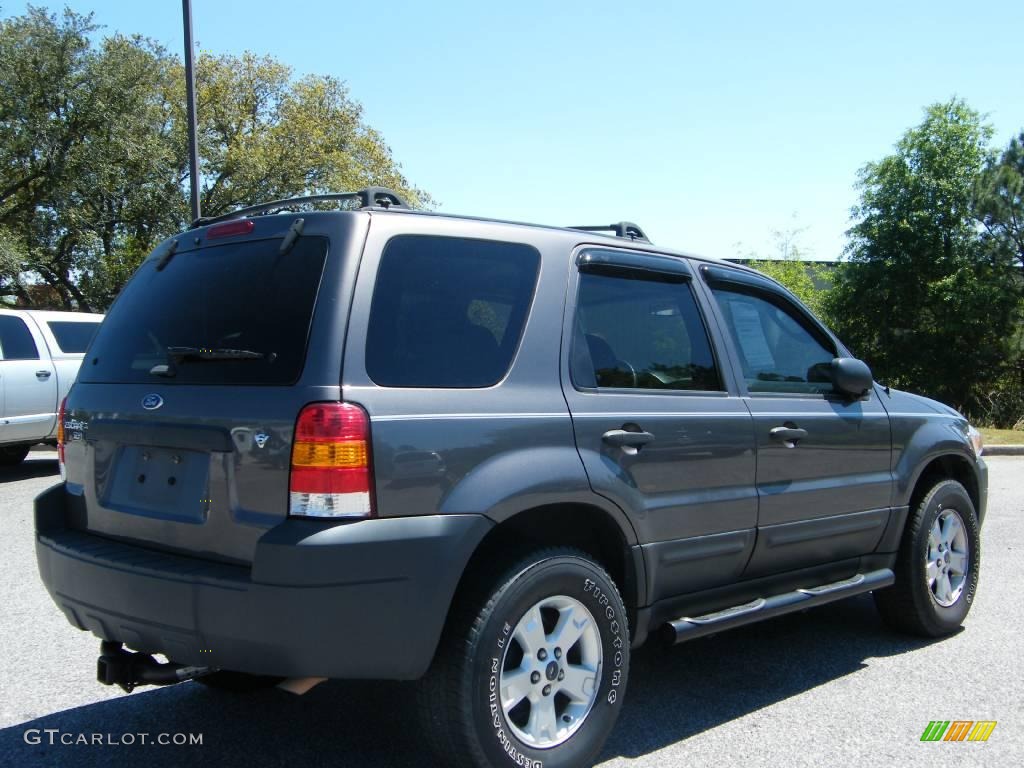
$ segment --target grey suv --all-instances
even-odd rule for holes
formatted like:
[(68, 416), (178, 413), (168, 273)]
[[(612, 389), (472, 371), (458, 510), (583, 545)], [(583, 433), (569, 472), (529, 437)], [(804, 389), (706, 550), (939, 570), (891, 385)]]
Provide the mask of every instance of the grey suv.
[(42, 580), (72, 625), (100, 637), (99, 679), (126, 687), (188, 680), (236, 690), (276, 682), (301, 692), (322, 678), (419, 679), (424, 734), (447, 765), (581, 767), (595, 760), (623, 705), (632, 650), (654, 636), (673, 643), (869, 591), (891, 626), (935, 638), (958, 629), (976, 594), (987, 479), (979, 438), (963, 417), (943, 404), (887, 388), (786, 290), (752, 269), (655, 248), (636, 226), (556, 228), (411, 211), (390, 191), (374, 188), (334, 198), (362, 203), (347, 210), (305, 210), (325, 198), (279, 201), (203, 222), (158, 247), (124, 288), (91, 345), (60, 419), (66, 480), (36, 500), (37, 554)]

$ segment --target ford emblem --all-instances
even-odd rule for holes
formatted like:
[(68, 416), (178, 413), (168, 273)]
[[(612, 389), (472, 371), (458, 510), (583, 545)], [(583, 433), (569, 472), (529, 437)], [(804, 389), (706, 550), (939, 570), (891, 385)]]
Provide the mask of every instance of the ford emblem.
[(152, 393), (143, 397), (142, 402), (142, 407), (147, 410), (154, 410), (160, 408), (163, 404), (163, 399), (159, 394)]

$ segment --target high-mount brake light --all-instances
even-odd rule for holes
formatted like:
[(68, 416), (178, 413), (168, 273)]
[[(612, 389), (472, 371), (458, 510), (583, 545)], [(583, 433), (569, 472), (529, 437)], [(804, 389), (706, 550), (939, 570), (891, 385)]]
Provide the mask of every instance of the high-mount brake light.
[(293, 516), (325, 518), (364, 518), (374, 515), (368, 414), (357, 404), (339, 402), (311, 403), (302, 409), (297, 420), (292, 450), (289, 514)]
[(213, 226), (208, 230), (206, 236), (208, 240), (250, 234), (254, 228), (254, 221), (247, 219), (237, 221), (233, 221)]

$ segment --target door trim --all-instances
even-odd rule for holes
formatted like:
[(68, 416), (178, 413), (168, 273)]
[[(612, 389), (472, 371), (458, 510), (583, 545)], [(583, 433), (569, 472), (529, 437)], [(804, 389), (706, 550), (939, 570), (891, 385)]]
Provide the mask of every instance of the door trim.
[(647, 597), (652, 603), (664, 599), (739, 580), (754, 549), (756, 538), (756, 528), (710, 534), (695, 537), (658, 542), (642, 545), (649, 566), (647, 573)]
[(890, 507), (759, 527), (756, 545), (744, 576), (750, 578), (863, 555), (874, 551), (882, 539), (892, 513)]

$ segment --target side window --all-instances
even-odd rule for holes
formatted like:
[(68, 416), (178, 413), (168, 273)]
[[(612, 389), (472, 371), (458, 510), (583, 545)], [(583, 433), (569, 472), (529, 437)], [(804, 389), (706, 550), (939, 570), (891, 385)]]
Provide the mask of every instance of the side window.
[(572, 380), (579, 387), (713, 391), (722, 389), (706, 330), (689, 282), (665, 282), (649, 279), (634, 279), (626, 275), (581, 273), (575, 323), (575, 336), (571, 358)]
[(23, 320), (17, 316), (5, 315), (0, 317), (0, 352), (3, 360), (39, 360), (39, 353), (31, 333)]
[(473, 388), (493, 386), (507, 374), (520, 339), (534, 291), (541, 256), (535, 248), (523, 244), (444, 237), (408, 235), (391, 239), (383, 252), (372, 299), (367, 336), (366, 367), (368, 375), (378, 385), (392, 387)]
[(90, 321), (51, 321), (46, 321), (61, 351), (65, 353), (76, 354), (84, 354), (96, 333), (99, 327), (99, 323)]
[(830, 375), (830, 364), (836, 354), (829, 340), (803, 322), (795, 310), (787, 310), (785, 300), (771, 301), (757, 294), (734, 289), (712, 288), (738, 352), (749, 392), (829, 393), (833, 391)]

